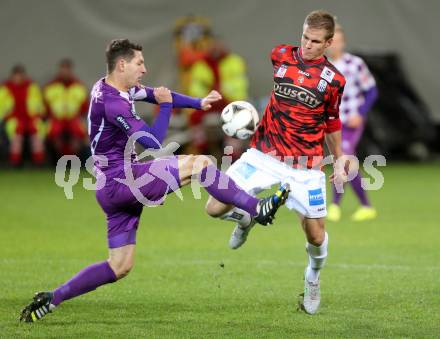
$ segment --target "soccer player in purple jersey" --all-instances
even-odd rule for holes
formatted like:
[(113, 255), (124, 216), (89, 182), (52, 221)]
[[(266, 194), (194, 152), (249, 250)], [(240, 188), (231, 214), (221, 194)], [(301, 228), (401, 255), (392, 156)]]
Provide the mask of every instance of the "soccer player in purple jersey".
[[(332, 45), (326, 50), (332, 64), (345, 76), (346, 83), (340, 107), (340, 117), (342, 124), (342, 149), (344, 154), (349, 155), (355, 155), (357, 146), (360, 140), (364, 130), (367, 114), (376, 100), (378, 94), (375, 80), (364, 61), (359, 57), (349, 53), (345, 52), (345, 35), (341, 26), (337, 24)], [(361, 184), (361, 175), (358, 173), (350, 182), (354, 192), (361, 204), (361, 205), (351, 217), (353, 221), (360, 221), (369, 220), (375, 218), (377, 214), (376, 210), (372, 207), (366, 193)], [(337, 191), (333, 184), (333, 203), (329, 205), (327, 219), (331, 221), (339, 221), (341, 217), (341, 213), (340, 204), (343, 193)]]
[[(37, 321), (65, 301), (94, 290), (100, 286), (114, 282), (126, 276), (133, 267), (136, 239), (136, 234), (143, 205), (133, 191), (133, 187), (127, 184), (127, 167), (135, 180), (141, 178), (143, 184), (139, 189), (143, 198), (154, 204), (161, 203), (166, 195), (189, 183), (194, 179), (198, 180), (211, 196), (224, 203), (236, 206), (248, 212), (261, 224), (265, 225), (272, 222), (277, 209), (285, 202), (289, 192), (288, 186), (281, 187), (273, 196), (262, 199), (258, 199), (248, 194), (237, 186), (234, 181), (216, 167), (208, 157), (189, 155), (163, 157), (147, 162), (138, 162), (135, 157), (130, 156), (124, 160), (124, 150), (135, 134), (143, 133), (136, 141), (146, 149), (158, 149), (165, 137), (173, 107), (184, 107), (208, 110), (211, 104), (221, 99), (221, 95), (214, 91), (201, 99), (194, 98), (171, 92), (166, 87), (150, 88), (141, 86), (140, 81), (146, 70), (142, 53), (142, 47), (125, 39), (111, 41), (106, 51), (107, 63), (107, 76), (99, 80), (92, 89), (89, 113), (89, 134), (97, 175), (97, 182), (106, 181), (102, 188), (97, 190), (96, 197), (107, 216), (109, 259), (84, 268), (69, 280), (52, 291), (37, 293), (31, 303), (23, 309), (20, 320), (27, 322)], [(135, 113), (134, 100), (140, 100), (160, 105), (160, 111), (153, 125), (149, 126)]]

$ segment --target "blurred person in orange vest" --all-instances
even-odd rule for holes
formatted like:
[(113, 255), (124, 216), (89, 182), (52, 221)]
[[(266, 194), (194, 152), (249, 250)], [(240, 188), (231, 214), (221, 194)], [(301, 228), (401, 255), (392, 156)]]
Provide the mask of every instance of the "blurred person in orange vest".
[(28, 135), (32, 157), (32, 162), (39, 165), (43, 163), (45, 158), (44, 141), (43, 143), (45, 130), (42, 118), (45, 111), (41, 91), (38, 85), (29, 78), (23, 65), (17, 65), (12, 68), (10, 77), (6, 80), (0, 88), (0, 118), (5, 124), (6, 133), (9, 140), (9, 161), (12, 166), (17, 166), (22, 163), (23, 153), (23, 147), (25, 139)]
[[(178, 18), (175, 23), (173, 32), (174, 36), (174, 45), (176, 56), (176, 65), (178, 69), (178, 87), (183, 94), (188, 94), (188, 89), (190, 82), (190, 70), (192, 65), (196, 62), (204, 58), (212, 35), (211, 25), (207, 17), (190, 14)], [(188, 128), (188, 116), (194, 110), (185, 108), (174, 108), (170, 123), (170, 127), (168, 134), (167, 141), (174, 141), (187, 146), (191, 141), (191, 134)], [(158, 107), (156, 107), (155, 113), (158, 114)]]
[(53, 80), (44, 87), (43, 94), (48, 113), (48, 140), (54, 148), (56, 153), (57, 159), (60, 155), (73, 154), (78, 154), (86, 139), (86, 131), (84, 123), (82, 119), (85, 115), (88, 109), (88, 93), (87, 89), (77, 78), (74, 73), (72, 60), (66, 58), (60, 61), (58, 71)]
[(174, 30), (174, 37), (179, 73), (179, 85), (180, 89), (183, 93), (187, 93), (190, 80), (190, 76), (189, 72), (191, 67), (194, 63), (203, 59), (204, 58), (212, 36), (211, 26), (208, 19), (201, 16), (190, 15), (179, 18), (176, 22)]
[[(188, 93), (191, 96), (205, 96), (212, 90), (216, 90), (222, 94), (223, 99), (213, 104), (211, 109), (207, 111), (198, 110), (191, 113), (189, 121), (192, 131), (194, 152), (199, 153), (203, 153), (209, 151), (210, 138), (212, 139), (214, 131), (219, 131), (217, 138), (224, 139), (220, 126), (220, 114), (225, 105), (233, 101), (248, 99), (248, 79), (246, 73), (246, 63), (242, 57), (229, 51), (222, 40), (215, 38), (212, 41), (205, 57), (201, 60), (194, 63), (190, 70), (190, 83)], [(226, 144), (232, 145), (234, 149), (234, 156), (240, 156), (242, 146), (242, 141), (236, 139), (228, 138)], [(206, 126), (213, 126), (212, 131), (207, 131)]]

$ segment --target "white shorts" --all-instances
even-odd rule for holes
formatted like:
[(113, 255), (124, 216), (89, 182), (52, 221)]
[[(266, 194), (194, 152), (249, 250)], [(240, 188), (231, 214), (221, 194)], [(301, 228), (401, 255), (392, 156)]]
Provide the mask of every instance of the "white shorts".
[(310, 218), (318, 218), (325, 217), (327, 213), (326, 208), (326, 184), (325, 175), (323, 171), (312, 169), (295, 169), (274, 158), (255, 149), (251, 148), (244, 153), (226, 172), (242, 189), (251, 194), (255, 195), (275, 184), (290, 183), (291, 192), (286, 202), (286, 206), (290, 209), (295, 210), (304, 216)]

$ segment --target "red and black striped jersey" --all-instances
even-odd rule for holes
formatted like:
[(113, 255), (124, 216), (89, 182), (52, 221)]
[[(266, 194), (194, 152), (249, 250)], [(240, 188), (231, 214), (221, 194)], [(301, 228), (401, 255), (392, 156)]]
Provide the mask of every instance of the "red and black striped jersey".
[[(266, 108), (262, 119), (251, 141), (251, 147), (285, 160), (293, 161), (293, 165), (298, 164), (298, 157), (306, 155), (310, 161), (314, 156), (323, 156), (324, 133), (330, 133), (340, 129), (339, 106), (345, 83), (343, 75), (324, 57), (318, 60), (306, 61), (302, 59), (299, 47), (288, 45), (279, 45), (272, 50), (271, 56), (274, 82), (269, 103)], [(311, 160), (306, 166), (311, 167)]]

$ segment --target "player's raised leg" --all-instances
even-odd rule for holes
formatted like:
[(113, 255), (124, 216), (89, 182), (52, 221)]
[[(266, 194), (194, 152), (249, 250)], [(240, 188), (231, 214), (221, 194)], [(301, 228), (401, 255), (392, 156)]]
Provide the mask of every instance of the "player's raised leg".
[[(236, 224), (229, 240), (229, 247), (232, 249), (237, 249), (243, 245), (246, 241), (250, 231), (256, 223), (256, 221), (251, 214), (240, 208), (225, 204), (210, 196), (208, 199), (205, 209), (210, 216), (224, 220), (235, 222)], [(281, 189), (277, 193), (279, 196), (281, 193)]]
[[(242, 188), (247, 192), (254, 194), (267, 188), (285, 181), (289, 174), (278, 175), (279, 172), (273, 168), (284, 169), (284, 167), (278, 168), (279, 164), (277, 160), (267, 156), (255, 149), (251, 149), (246, 152), (230, 167), (226, 173)], [(212, 196), (209, 196), (208, 200), (205, 208), (208, 214), (214, 217), (229, 221), (234, 221), (236, 225), (229, 239), (229, 247), (232, 249), (237, 249), (245, 243), (251, 230), (257, 221), (253, 217), (252, 215), (243, 209), (225, 204)], [(290, 186), (282, 184), (275, 196), (281, 196), (283, 190), (286, 188), (290, 191)], [(264, 163), (264, 167), (258, 165)]]
[(265, 225), (272, 223), (276, 212), (280, 206), (284, 204), (290, 191), (288, 184), (282, 187), (274, 195), (261, 199), (259, 199), (247, 193), (243, 190), (226, 174), (218, 170), (209, 157), (188, 155), (179, 157), (179, 173), (181, 186), (187, 184), (195, 177), (211, 196), (222, 205), (217, 211), (207, 209), (208, 214), (214, 217), (219, 217), (233, 206), (246, 212), (260, 224)]

